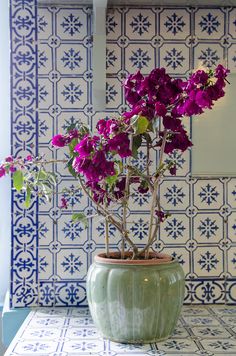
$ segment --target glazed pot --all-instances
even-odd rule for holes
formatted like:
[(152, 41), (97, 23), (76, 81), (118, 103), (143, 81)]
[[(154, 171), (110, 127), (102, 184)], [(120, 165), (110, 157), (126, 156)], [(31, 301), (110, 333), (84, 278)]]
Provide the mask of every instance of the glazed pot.
[(174, 330), (182, 307), (184, 296), (184, 272), (178, 261), (168, 255), (162, 254), (151, 254), (151, 259), (145, 260), (116, 259), (118, 253), (112, 253), (110, 258), (106, 258), (104, 254), (100, 254), (95, 257), (94, 263), (90, 266), (87, 277), (87, 295), (90, 311), (95, 324), (102, 336), (114, 341), (128, 343), (149, 343), (167, 339), (171, 336)]

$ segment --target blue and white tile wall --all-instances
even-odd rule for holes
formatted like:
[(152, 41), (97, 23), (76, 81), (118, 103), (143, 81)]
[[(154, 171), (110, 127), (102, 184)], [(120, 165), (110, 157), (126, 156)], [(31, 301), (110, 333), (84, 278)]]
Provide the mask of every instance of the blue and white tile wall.
[[(37, 7), (35, 0), (11, 0), (12, 80), (12, 153), (24, 155), (24, 151), (44, 154), (51, 159), (64, 157), (65, 153), (51, 148), (50, 140), (53, 135), (64, 130), (71, 123), (80, 118), (94, 128), (99, 118), (120, 113), (126, 108), (121, 83), (126, 74), (140, 69), (145, 74), (156, 66), (165, 66), (171, 75), (184, 77), (201, 62), (209, 68), (225, 61), (232, 71), (236, 71), (236, 8), (186, 8), (158, 7), (132, 7), (108, 9), (107, 18), (107, 85), (106, 90), (107, 112), (93, 113), (91, 90), (93, 73), (91, 65), (92, 55), (92, 8), (71, 6), (57, 7)], [(178, 258), (186, 274), (186, 303), (236, 303), (236, 179), (192, 179), (190, 174), (191, 152), (180, 154), (175, 151), (174, 156), (178, 169), (176, 177), (165, 176), (161, 184), (160, 191), (164, 207), (173, 214), (163, 225), (155, 247), (161, 251), (171, 253)], [(14, 192), (12, 202), (13, 223), (12, 237), (11, 305), (16, 307), (29, 306), (86, 306), (85, 284), (86, 272), (95, 254), (104, 247), (103, 237), (104, 229), (103, 223), (93, 220), (86, 231), (80, 224), (71, 225), (71, 210), (61, 212), (56, 195), (50, 204), (43, 200), (34, 202), (29, 210), (24, 210), (21, 195)], [(135, 242), (142, 244), (147, 231), (149, 193), (140, 196), (137, 191), (130, 206), (130, 226)], [(75, 209), (91, 214), (94, 206), (79, 192), (75, 192), (76, 184), (63, 166), (52, 166), (58, 177), (60, 192), (65, 185), (71, 191), (66, 195)], [(110, 237), (113, 249), (117, 249), (121, 241), (115, 228), (110, 226)], [(141, 166), (145, 153), (141, 151), (136, 164)], [(188, 128), (191, 133), (191, 126), (188, 122)], [(153, 157), (154, 163), (159, 158)], [(137, 222), (132, 222), (134, 215)]]

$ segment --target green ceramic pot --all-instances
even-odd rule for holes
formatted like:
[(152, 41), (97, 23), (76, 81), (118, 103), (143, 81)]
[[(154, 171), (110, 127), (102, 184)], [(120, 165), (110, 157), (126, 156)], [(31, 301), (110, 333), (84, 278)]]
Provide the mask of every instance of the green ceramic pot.
[(112, 257), (108, 259), (102, 254), (96, 256), (94, 262), (89, 269), (87, 279), (87, 296), (91, 314), (95, 324), (103, 336), (113, 341), (129, 343), (148, 343), (163, 340), (169, 338), (172, 334), (176, 325), (181, 309), (184, 297), (184, 272), (177, 260), (173, 260), (169, 255), (159, 254), (157, 258), (146, 260), (123, 260), (115, 259), (115, 252)]

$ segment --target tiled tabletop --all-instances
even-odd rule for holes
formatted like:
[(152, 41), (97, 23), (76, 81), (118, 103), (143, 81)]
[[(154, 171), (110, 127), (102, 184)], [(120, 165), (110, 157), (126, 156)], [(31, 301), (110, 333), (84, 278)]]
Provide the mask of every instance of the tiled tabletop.
[(154, 344), (140, 345), (134, 345), (115, 343), (101, 338), (95, 328), (88, 309), (76, 308), (43, 308), (33, 309), (28, 316), (4, 356), (11, 356), (15, 355), (22, 356), (26, 355), (53, 356), (106, 355), (113, 356), (130, 355), (134, 356), (143, 355), (183, 355), (187, 356), (200, 355), (204, 356), (221, 355), (236, 355), (236, 306), (225, 306), (184, 306), (183, 310), (173, 337), (166, 341)]

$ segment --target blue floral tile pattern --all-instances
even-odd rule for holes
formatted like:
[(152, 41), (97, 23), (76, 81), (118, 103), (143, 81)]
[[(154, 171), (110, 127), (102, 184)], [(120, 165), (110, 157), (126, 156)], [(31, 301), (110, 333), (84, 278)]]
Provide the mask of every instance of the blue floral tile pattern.
[(210, 356), (219, 355), (235, 355), (236, 351), (236, 331), (234, 326), (235, 318), (235, 308), (224, 306), (185, 306), (179, 319), (178, 324), (171, 338), (165, 341), (149, 344), (126, 344), (116, 343), (102, 338), (94, 325), (87, 308), (38, 308), (31, 312), (21, 327), (6, 353), (5, 356), (20, 356), (37, 354), (51, 356), (108, 355), (112, 356), (131, 355), (157, 355), (161, 356), (170, 355), (174, 356), (181, 355), (206, 355)]
[[(236, 7), (171, 7), (146, 5), (108, 8), (106, 23), (107, 44), (106, 55), (107, 78), (106, 91), (106, 109), (103, 113), (93, 111), (91, 91), (93, 79), (92, 59), (93, 53), (92, 24), (93, 20), (91, 7), (66, 5), (50, 6), (36, 6), (36, 0), (11, 0), (12, 86), (12, 153), (24, 156), (25, 152), (35, 154), (39, 152), (52, 159), (66, 157), (66, 151), (51, 149), (50, 142), (52, 136), (65, 130), (79, 119), (88, 124), (94, 129), (99, 118), (119, 115), (127, 109), (121, 84), (126, 75), (139, 69), (145, 74), (156, 66), (164, 66), (170, 74), (176, 77), (184, 77), (193, 69), (202, 64), (209, 68), (223, 62), (227, 63), (232, 71), (236, 71)], [(11, 305), (15, 307), (34, 306), (87, 306), (85, 286), (86, 272), (95, 254), (104, 249), (104, 222), (93, 219), (86, 230), (78, 223), (71, 225), (72, 208), (90, 215), (94, 213), (94, 208), (80, 190), (76, 192), (76, 186), (63, 163), (53, 168), (59, 180), (59, 190), (67, 189), (63, 195), (70, 201), (71, 211), (60, 211), (60, 202), (55, 196), (51, 203), (44, 199), (34, 200), (30, 209), (24, 210), (22, 194), (12, 192), (12, 246)], [(174, 151), (172, 158), (176, 163), (177, 173), (175, 178), (167, 172), (160, 186), (163, 207), (172, 214), (163, 224), (154, 247), (161, 251), (170, 253), (180, 261), (186, 274), (186, 303), (195, 304), (236, 304), (236, 246), (235, 242), (236, 226), (236, 178), (226, 179), (192, 179), (191, 174), (191, 150), (183, 154)], [(147, 231), (150, 193), (140, 194), (135, 186), (132, 192), (129, 216), (129, 225), (135, 241), (142, 247)], [(114, 227), (110, 226), (111, 250), (117, 250), (121, 242), (120, 236)], [(135, 164), (142, 169), (146, 152), (141, 148)], [(173, 353), (174, 342), (157, 351), (161, 354)], [(154, 172), (158, 157), (157, 153), (151, 157)], [(187, 354), (195, 354), (188, 349), (193, 344), (184, 346)], [(39, 354), (47, 346), (37, 345)], [(191, 124), (187, 122), (187, 129), (191, 134)], [(81, 344), (76, 352), (82, 350), (85, 346)], [(218, 353), (222, 353), (222, 345), (218, 347)], [(147, 354), (153, 354), (153, 349), (148, 349)], [(117, 215), (122, 212), (116, 208)], [(139, 217), (135, 222), (133, 216)]]

